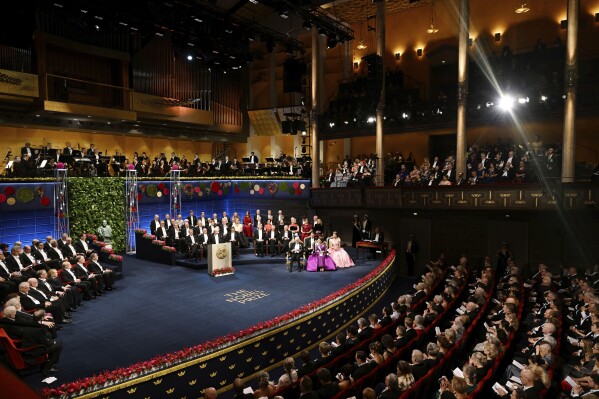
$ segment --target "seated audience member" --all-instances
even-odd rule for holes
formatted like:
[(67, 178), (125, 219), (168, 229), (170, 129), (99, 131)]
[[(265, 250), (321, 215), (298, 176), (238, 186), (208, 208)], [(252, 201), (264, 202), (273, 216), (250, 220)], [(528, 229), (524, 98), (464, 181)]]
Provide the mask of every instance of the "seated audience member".
[(16, 245), (11, 248), (10, 255), (6, 258), (5, 262), (11, 274), (17, 272), (25, 279), (23, 281), (31, 277), (35, 277), (35, 271), (33, 265), (24, 266), (20, 256), (20, 247)]
[(69, 261), (65, 260), (62, 264), (62, 271), (60, 274), (60, 278), (63, 283), (74, 286), (82, 290), (84, 299), (88, 300), (96, 298), (95, 291), (92, 287), (92, 283), (88, 280), (84, 280), (78, 277), (75, 272), (72, 268), (73, 267)]
[(285, 359), (283, 363), (284, 373), (279, 379), (276, 388), (278, 390), (286, 386), (290, 385), (298, 380), (298, 376), (297, 371), (294, 367), (295, 367), (295, 362), (293, 358), (290, 357)]
[(24, 326), (16, 321), (17, 309), (13, 306), (8, 306), (3, 309), (3, 316), (0, 320), (0, 327), (4, 329), (9, 336), (13, 339), (21, 340), (22, 347), (37, 347), (23, 355), (28, 359), (34, 359), (47, 353), (48, 357), (42, 368), (42, 374), (46, 377), (52, 373), (59, 372), (59, 368), (55, 366), (58, 363), (62, 349), (62, 344), (48, 338), (43, 329), (39, 328)]
[(269, 379), (269, 375), (266, 371), (262, 371), (258, 373), (258, 388), (253, 392), (254, 399), (258, 399), (264, 397), (272, 397), (276, 389), (273, 383)]
[(87, 268), (90, 272), (102, 277), (104, 284), (106, 290), (111, 291), (113, 290), (116, 279), (116, 272), (115, 274), (111, 268), (105, 267), (100, 264), (98, 259), (99, 257), (97, 253), (92, 253), (89, 260)]
[(352, 378), (356, 381), (367, 374), (372, 370), (372, 364), (367, 361), (367, 357), (365, 351), (356, 351), (355, 357), (354, 370), (352, 374)]
[(85, 233), (83, 233), (79, 236), (78, 240), (75, 241), (74, 246), (77, 252), (83, 255), (87, 258), (88, 258), (93, 251), (93, 249), (89, 248), (89, 247), (87, 243), (87, 237)]
[(53, 302), (39, 293), (42, 291), (32, 290), (29, 282), (35, 283), (37, 287), (37, 281), (35, 278), (31, 278), (26, 282), (19, 283), (19, 295), (21, 304), (26, 311), (31, 311), (39, 309), (42, 309), (52, 314), (55, 321), (60, 324), (65, 323), (71, 323), (65, 316), (65, 310), (63, 305), (58, 302), (56, 296)]
[(77, 277), (85, 281), (89, 281), (91, 285), (92, 290), (96, 296), (101, 296), (104, 292), (104, 281), (102, 276), (94, 273), (90, 272), (85, 264), (85, 258), (81, 255), (77, 255), (73, 269)]
[(318, 395), (319, 399), (330, 399), (336, 395), (339, 391), (339, 385), (337, 381), (333, 382), (332, 376), (330, 371), (326, 368), (320, 368), (317, 372), (317, 377), (319, 381), (320, 387), (318, 390)]
[(156, 230), (155, 234), (157, 239), (160, 240), (166, 241), (168, 238), (168, 230), (166, 226), (165, 221), (159, 221), (159, 226)]

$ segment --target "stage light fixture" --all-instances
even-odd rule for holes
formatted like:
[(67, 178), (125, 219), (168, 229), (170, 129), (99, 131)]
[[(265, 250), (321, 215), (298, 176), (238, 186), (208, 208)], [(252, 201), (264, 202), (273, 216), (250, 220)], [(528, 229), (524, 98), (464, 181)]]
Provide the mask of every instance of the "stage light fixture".
[(599, 23), (599, 12), (597, 13), (595, 13), (594, 18), (595, 23)]
[(522, 2), (520, 6), (521, 7), (519, 7), (515, 9), (515, 13), (519, 14), (526, 13), (530, 11), (530, 10), (529, 6), (528, 8), (526, 2)]
[(563, 30), (567, 29), (567, 24), (568, 26), (567, 20), (561, 20), (560, 25), (561, 29)]
[(193, 60), (193, 56), (191, 55), (187, 55), (187, 59), (188, 61), (192, 61)]
[(354, 69), (358, 69), (359, 65), (359, 63), (357, 62), (355, 62), (353, 63)]
[(423, 53), (423, 49), (417, 49), (417, 53), (418, 57), (422, 57)]
[(396, 53), (395, 54), (395, 60), (397, 61), (401, 60), (400, 59), (401, 54), (398, 52)]
[(504, 111), (509, 111), (513, 108), (514, 102), (515, 102), (513, 97), (509, 95), (504, 95), (499, 99), (498, 106)]
[(501, 33), (495, 33), (494, 38), (495, 42), (500, 42), (501, 40)]

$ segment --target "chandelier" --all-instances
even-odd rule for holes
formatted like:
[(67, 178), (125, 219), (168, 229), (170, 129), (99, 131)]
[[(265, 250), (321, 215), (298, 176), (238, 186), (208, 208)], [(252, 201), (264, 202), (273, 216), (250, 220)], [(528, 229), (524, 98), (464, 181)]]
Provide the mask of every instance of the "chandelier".
[(434, 1), (431, 2), (430, 13), (430, 17), (429, 26), (427, 30), (427, 33), (432, 34), (437, 33), (439, 30), (437, 26), (437, 23), (435, 10)]
[(531, 9), (527, 7), (526, 2), (521, 2), (520, 6), (519, 7), (515, 9), (515, 13), (520, 14), (527, 13)]

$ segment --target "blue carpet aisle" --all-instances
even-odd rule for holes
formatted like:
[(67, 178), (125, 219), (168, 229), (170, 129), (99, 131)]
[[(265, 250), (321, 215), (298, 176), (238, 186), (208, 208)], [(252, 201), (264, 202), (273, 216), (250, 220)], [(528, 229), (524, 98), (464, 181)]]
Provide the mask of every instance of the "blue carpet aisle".
[[(59, 338), (65, 343), (60, 362), (61, 372), (56, 374), (58, 381), (51, 385), (57, 385), (106, 370), (149, 359), (156, 355), (178, 350), (233, 332), (238, 331), (292, 310), (306, 303), (319, 299), (365, 275), (379, 264), (379, 260), (373, 261), (359, 260), (356, 267), (325, 273), (287, 272), (284, 257), (278, 258), (278, 264), (244, 264), (236, 267), (236, 275), (217, 278), (209, 277), (206, 271), (176, 266), (172, 267), (140, 260), (126, 255), (124, 266), (125, 278), (119, 281), (115, 290), (93, 301), (87, 301), (74, 315), (74, 322), (59, 332)], [(226, 301), (228, 295), (240, 290), (262, 291), (269, 296), (243, 303)], [(26, 377), (27, 382), (36, 387), (43, 386), (40, 373)]]

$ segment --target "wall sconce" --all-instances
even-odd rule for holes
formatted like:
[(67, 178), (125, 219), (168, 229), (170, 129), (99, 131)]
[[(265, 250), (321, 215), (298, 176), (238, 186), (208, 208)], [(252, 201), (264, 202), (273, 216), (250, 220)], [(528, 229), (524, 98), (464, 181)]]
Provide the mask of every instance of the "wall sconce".
[(418, 57), (421, 57), (423, 54), (423, 49), (417, 49), (417, 53)]
[(495, 42), (500, 42), (501, 40), (501, 33), (495, 33), (494, 38)]
[(599, 23), (599, 12), (597, 13), (595, 13), (595, 20), (594, 18), (595, 23)]
[(563, 30), (567, 29), (567, 20), (561, 20), (560, 25), (561, 29)]
[(400, 60), (400, 53), (398, 52), (396, 53), (395, 54), (395, 60), (398, 61)]
[(471, 46), (473, 45), (473, 38), (469, 38), (468, 41), (468, 45)]
[(358, 69), (359, 64), (357, 63), (359, 62), (354, 62), (353, 65), (354, 69)]

